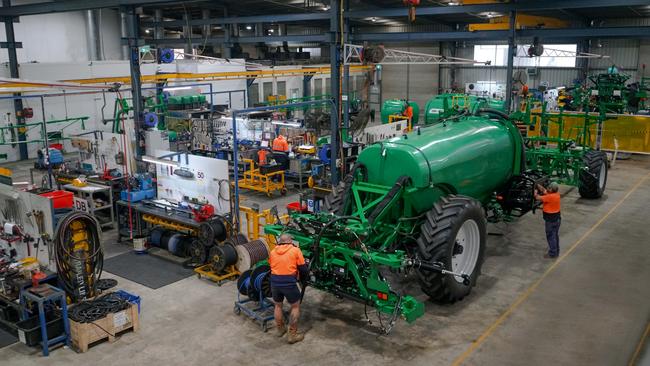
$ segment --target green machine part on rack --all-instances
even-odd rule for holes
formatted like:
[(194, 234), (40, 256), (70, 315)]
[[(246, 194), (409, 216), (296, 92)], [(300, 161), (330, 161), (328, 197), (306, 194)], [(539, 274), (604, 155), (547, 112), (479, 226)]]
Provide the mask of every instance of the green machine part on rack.
[[(71, 137), (63, 137), (62, 132), (69, 127), (79, 123), (82, 130), (85, 130), (85, 122), (91, 117), (85, 116), (80, 117), (72, 117), (60, 119), (27, 123), (0, 127), (0, 146), (13, 145), (20, 143), (41, 143), (58, 141), (69, 140)], [(16, 137), (22, 134), (26, 134), (39, 126), (40, 139), (33, 139), (25, 141), (21, 141)], [(62, 123), (68, 123), (67, 125), (58, 128), (56, 132), (49, 132), (47, 129), (47, 125), (58, 124)], [(4, 131), (9, 130), (11, 134), (11, 140), (6, 141)]]
[(450, 117), (466, 110), (469, 112), (479, 108), (490, 108), (506, 112), (505, 101), (496, 99), (456, 93), (454, 94), (441, 94), (434, 97), (427, 102), (425, 106), (424, 119), (425, 124), (429, 124), (434, 123), (442, 119)]
[(543, 183), (544, 178), (524, 169), (523, 139), (515, 123), (502, 112), (486, 108), (450, 121), (417, 128), (402, 137), (390, 139), (370, 145), (362, 151), (355, 166), (342, 184), (334, 188), (333, 195), (326, 200), (325, 207), (330, 213), (292, 214), (287, 224), (265, 226), (265, 232), (272, 235), (291, 234), (298, 243), (310, 265), (311, 275), (308, 285), (365, 304), (390, 317), (383, 331), (388, 332), (399, 316), (411, 323), (424, 314), (424, 303), (413, 296), (401, 292), (392, 280), (398, 273), (405, 274), (414, 271), (424, 293), (435, 301), (452, 303), (465, 297), (475, 285), (483, 259), (487, 234), (485, 223), (522, 215), (536, 207), (533, 193), (536, 184)]
[[(564, 123), (565, 114), (563, 108), (557, 113), (547, 113), (547, 105), (545, 101), (540, 112), (531, 113), (528, 109), (528, 118), (520, 118), (528, 125), (539, 129), (539, 135), (526, 137), (525, 141), (526, 149), (526, 163), (528, 168), (539, 171), (560, 183), (578, 187), (580, 195), (584, 198), (600, 198), (603, 194), (606, 186), (608, 170), (608, 162), (606, 153), (598, 149), (600, 137), (593, 139), (591, 133), (595, 129), (596, 134), (602, 134), (602, 124), (609, 117), (601, 107), (600, 112), (583, 112), (579, 115), (583, 123), (565, 135)], [(554, 123), (556, 125), (555, 134), (551, 134), (551, 127)], [(596, 149), (590, 145), (592, 140), (596, 140)]]

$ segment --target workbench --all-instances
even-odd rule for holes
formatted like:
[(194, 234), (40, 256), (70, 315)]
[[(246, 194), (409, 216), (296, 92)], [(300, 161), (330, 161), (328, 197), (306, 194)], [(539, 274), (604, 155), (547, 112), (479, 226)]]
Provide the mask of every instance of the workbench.
[[(132, 233), (133, 237), (140, 237), (148, 235), (149, 229), (146, 224), (151, 221), (147, 217), (153, 217), (190, 229), (197, 230), (201, 224), (193, 219), (193, 214), (190, 210), (186, 210), (181, 208), (163, 208), (158, 204), (151, 201), (145, 201), (133, 203), (121, 200), (117, 202), (118, 208), (118, 226), (119, 230), (118, 237), (118, 241), (122, 242), (122, 238), (130, 238)], [(129, 224), (129, 204), (131, 209), (131, 225), (134, 232), (131, 233), (131, 228)]]

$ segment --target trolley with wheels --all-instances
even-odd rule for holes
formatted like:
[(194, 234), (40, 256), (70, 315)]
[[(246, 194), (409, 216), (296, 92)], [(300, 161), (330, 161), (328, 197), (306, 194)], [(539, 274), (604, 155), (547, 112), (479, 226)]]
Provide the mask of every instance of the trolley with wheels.
[(285, 195), (287, 191), (285, 184), (285, 172), (280, 165), (274, 166), (256, 166), (255, 162), (251, 159), (243, 159), (244, 169), (243, 178), (238, 181), (239, 188), (251, 190), (266, 193), (270, 198), (275, 191), (279, 191), (281, 195)]
[(270, 291), (270, 267), (267, 265), (261, 265), (252, 270), (243, 271), (237, 282), (238, 294), (237, 300), (234, 305), (234, 313), (237, 315), (243, 314), (257, 322), (260, 326), (263, 332), (267, 332), (269, 328), (268, 323), (274, 321), (274, 305), (272, 301), (268, 299), (271, 296)]

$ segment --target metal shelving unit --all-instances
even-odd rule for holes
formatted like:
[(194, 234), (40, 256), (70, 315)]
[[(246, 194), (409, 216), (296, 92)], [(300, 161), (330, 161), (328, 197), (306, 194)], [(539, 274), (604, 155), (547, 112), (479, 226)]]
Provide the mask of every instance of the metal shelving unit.
[[(78, 187), (71, 184), (63, 185), (63, 188), (68, 191), (73, 192), (75, 196), (87, 202), (87, 207), (83, 207), (83, 203), (79, 208), (75, 202), (75, 209), (88, 212), (99, 221), (101, 228), (110, 227), (114, 226), (114, 216), (113, 194), (111, 186), (105, 186), (92, 184), (82, 187)], [(104, 202), (101, 206), (97, 206), (96, 198)]]

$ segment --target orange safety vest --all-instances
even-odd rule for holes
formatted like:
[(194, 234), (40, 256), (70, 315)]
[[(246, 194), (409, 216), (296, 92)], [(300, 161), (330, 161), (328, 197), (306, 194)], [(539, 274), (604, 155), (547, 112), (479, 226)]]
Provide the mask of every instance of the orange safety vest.
[(405, 116), (412, 120), (413, 116), (413, 107), (409, 105), (406, 109), (405, 112)]
[(284, 152), (288, 152), (289, 149), (288, 144), (285, 138), (281, 136), (279, 136), (273, 140), (272, 149), (275, 151)]
[(267, 161), (267, 159), (268, 151), (264, 150), (265, 149), (260, 149), (258, 152), (258, 164), (261, 165), (266, 165)]
[(282, 244), (276, 246), (269, 256), (269, 262), (271, 269), (271, 274), (283, 276), (290, 275), (297, 275), (298, 271), (298, 266), (305, 265), (305, 260), (301, 250), (291, 244)]
[(540, 199), (543, 204), (543, 212), (548, 214), (552, 214), (560, 212), (561, 206), (561, 197), (559, 193), (548, 193), (540, 197)]

